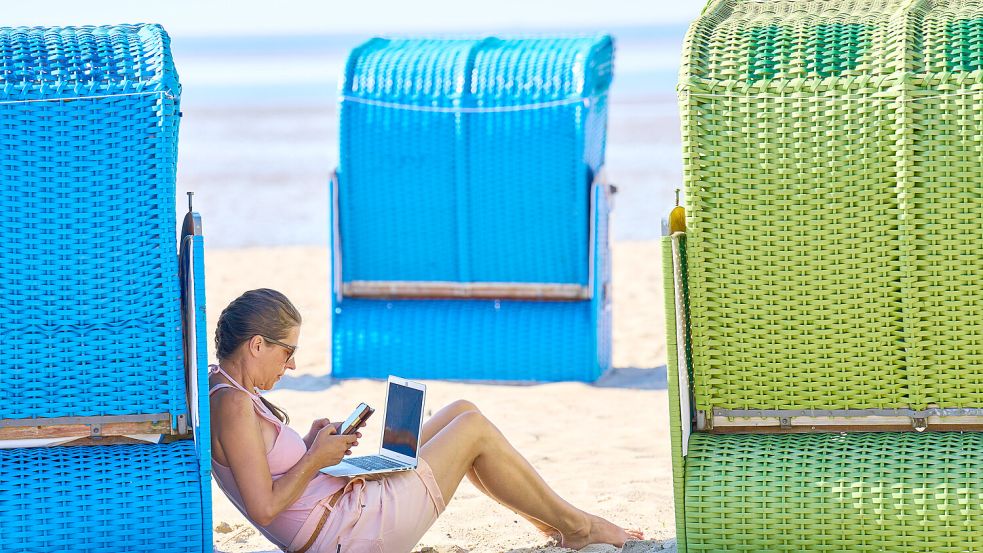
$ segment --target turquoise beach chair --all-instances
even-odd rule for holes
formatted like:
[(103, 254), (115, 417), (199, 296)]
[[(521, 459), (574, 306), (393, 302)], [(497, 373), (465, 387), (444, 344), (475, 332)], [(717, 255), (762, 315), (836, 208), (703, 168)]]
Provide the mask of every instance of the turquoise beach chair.
[(175, 176), (180, 90), (165, 31), (157, 25), (123, 25), (106, 27), (0, 28), (0, 337), (5, 353), (0, 359), (0, 446), (0, 522), (0, 552), (17, 553), (44, 551), (103, 552), (211, 552), (210, 458), (206, 366), (203, 245), (200, 218), (190, 210), (182, 227), (179, 247), (175, 246)]
[(610, 278), (607, 230), (611, 189), (603, 175), (608, 88), (612, 77), (613, 43), (609, 36), (582, 38), (447, 40), (371, 40), (354, 49), (347, 62), (341, 99), (340, 164), (333, 187), (332, 374), (338, 377), (384, 377), (391, 373), (406, 377), (513, 380), (594, 380), (610, 366)]

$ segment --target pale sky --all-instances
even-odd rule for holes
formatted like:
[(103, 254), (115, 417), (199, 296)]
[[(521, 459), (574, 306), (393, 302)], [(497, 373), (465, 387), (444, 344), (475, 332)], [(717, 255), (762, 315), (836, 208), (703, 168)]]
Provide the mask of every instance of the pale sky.
[(604, 28), (624, 26), (674, 24), (688, 23), (698, 15), (704, 3), (698, 0), (659, 1), (653, 0), (496, 0), (481, 2), (466, 0), (380, 0), (376, 1), (294, 0), (281, 1), (265, 0), (177, 0), (150, 2), (136, 2), (132, 0), (39, 0), (20, 2), (6, 0), (3, 7), (2, 26), (37, 26), (127, 23), (161, 23), (172, 36), (261, 34), (265, 35), (347, 33), (466, 32), (503, 29), (521, 29)]

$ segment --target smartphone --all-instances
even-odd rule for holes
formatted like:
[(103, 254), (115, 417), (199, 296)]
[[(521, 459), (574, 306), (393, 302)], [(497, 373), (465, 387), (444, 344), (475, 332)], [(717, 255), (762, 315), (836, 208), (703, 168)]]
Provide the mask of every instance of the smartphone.
[(359, 404), (349, 417), (342, 423), (339, 434), (353, 434), (360, 426), (364, 422), (376, 411), (364, 402)]

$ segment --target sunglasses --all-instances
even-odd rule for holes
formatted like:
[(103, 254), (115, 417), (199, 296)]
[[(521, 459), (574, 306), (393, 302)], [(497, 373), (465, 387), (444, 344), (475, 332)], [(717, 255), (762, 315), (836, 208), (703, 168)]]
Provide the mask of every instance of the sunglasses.
[(268, 342), (282, 347), (290, 353), (284, 362), (285, 364), (293, 359), (298, 346), (294, 345), (290, 345), (275, 339), (260, 335), (264, 340)]

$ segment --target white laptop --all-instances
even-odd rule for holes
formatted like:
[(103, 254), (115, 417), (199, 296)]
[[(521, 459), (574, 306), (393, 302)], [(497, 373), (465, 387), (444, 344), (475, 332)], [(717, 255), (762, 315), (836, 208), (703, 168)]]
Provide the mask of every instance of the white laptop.
[(380, 450), (377, 455), (347, 457), (339, 464), (323, 468), (321, 472), (335, 476), (351, 476), (412, 470), (417, 468), (426, 389), (424, 384), (390, 376), (388, 380), (384, 425)]

